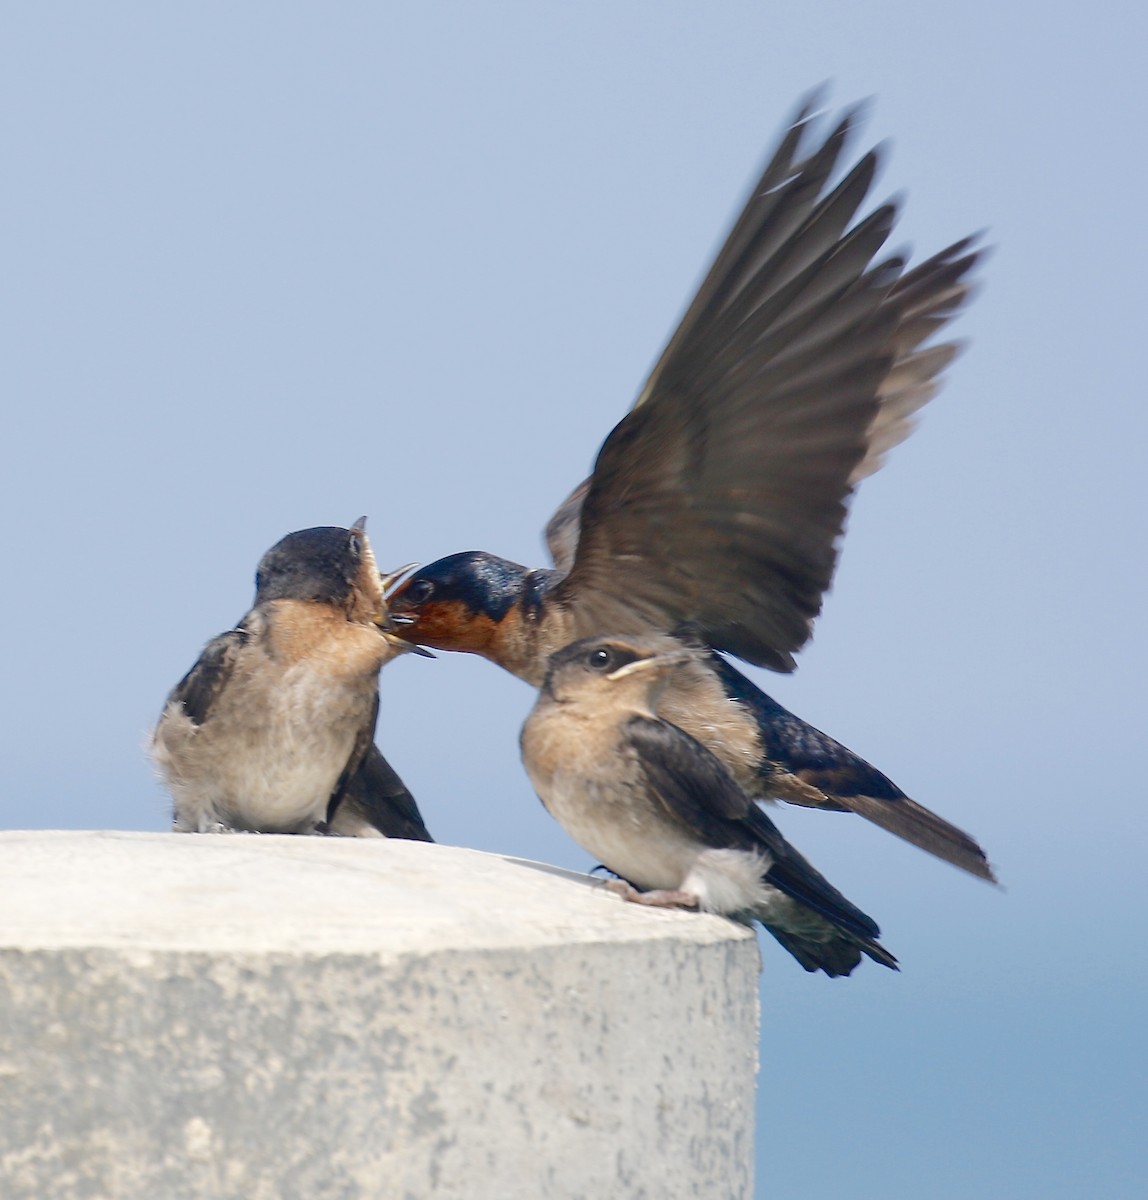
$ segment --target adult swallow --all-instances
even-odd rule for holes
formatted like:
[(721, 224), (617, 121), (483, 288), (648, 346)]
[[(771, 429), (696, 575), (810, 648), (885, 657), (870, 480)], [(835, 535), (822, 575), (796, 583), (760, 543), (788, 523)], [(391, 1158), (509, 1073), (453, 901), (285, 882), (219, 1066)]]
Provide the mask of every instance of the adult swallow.
[(880, 466), (885, 451), (909, 435), (913, 414), (932, 397), (958, 346), (929, 340), (959, 312), (970, 294), (969, 276), (980, 255), (969, 237), (908, 271), (901, 256), (880, 257), (898, 210), (889, 202), (858, 218), (877, 165), (877, 150), (869, 151), (833, 186), (830, 182), (858, 113), (849, 111), (823, 140), (814, 133), (810, 98), (787, 130), (634, 406), (601, 446), (592, 475), (562, 504), (545, 531), (555, 568), (533, 570), (483, 552), (456, 553), (417, 570), (390, 598), (398, 633), (419, 644), (483, 655), (536, 687), (542, 684), (549, 655), (577, 639), (611, 631), (629, 634), (672, 632), (712, 650), (678, 671), (660, 699), (660, 714), (715, 753), (751, 797), (855, 813), (975, 875), (992, 880), (992, 870), (976, 840), (915, 802), (866, 761), (782, 707), (721, 658), (718, 650), (781, 673), (795, 669), (794, 653), (807, 641), (834, 571), (849, 498), (858, 482)]
[(361, 519), (352, 528), (318, 527), (289, 534), (264, 554), (257, 571), (255, 604), (236, 627), (212, 640), (167, 700), (153, 736), (151, 753), (171, 792), (175, 831), (212, 832), (224, 829), (271, 833), (327, 832), (430, 840), (413, 798), (373, 744), (379, 702), (378, 677), (383, 664), (411, 646), (391, 633), (384, 591), (388, 581), (379, 572)]
[(637, 637), (610, 636), (581, 639), (552, 655), (537, 702), (525, 722), (520, 738), (524, 765), (543, 804), (576, 841), (622, 880), (610, 885), (626, 899), (648, 905), (693, 908), (761, 923), (809, 971), (822, 970), (830, 976), (849, 975), (863, 954), (894, 970), (897, 960), (878, 943), (879, 927), (828, 883), (787, 841), (711, 750), (660, 716), (660, 694), (696, 653), (669, 636)]

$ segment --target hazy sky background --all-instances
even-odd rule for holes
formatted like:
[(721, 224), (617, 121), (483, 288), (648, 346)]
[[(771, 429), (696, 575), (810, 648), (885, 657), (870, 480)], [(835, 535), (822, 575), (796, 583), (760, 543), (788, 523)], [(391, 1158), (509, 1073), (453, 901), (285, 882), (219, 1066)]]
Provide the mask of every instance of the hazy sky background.
[[(808, 976), (769, 940), (763, 944), (759, 1194), (805, 1200), (1142, 1197), (1148, 1172), (1145, 1093), (1145, 566), (1145, 15), (1139, 4), (667, 3), (625, 4), (8, 4), (0, 8), (0, 108), (5, 548), (2, 826), (164, 829), (168, 805), (140, 749), (165, 695), (207, 641), (246, 611), (257, 558), (286, 531), (368, 515), (384, 566), (478, 547), (541, 566), (540, 528), (630, 403), (799, 93), (830, 77), (835, 104), (876, 97), (862, 144), (894, 139), (876, 195), (908, 189), (900, 236), (924, 255), (982, 226), (997, 249), (960, 333), (973, 341), (916, 434), (860, 492), (835, 587), (796, 677), (758, 675), (771, 694), (876, 763), (912, 795), (980, 837), (1007, 888), (994, 891), (851, 817), (780, 810), (779, 824), (840, 888), (879, 920), (902, 974), (864, 964), (849, 981)], [(516, 735), (533, 693), (479, 659), (402, 660), (384, 673), (380, 739), (439, 839), (584, 868), (591, 864), (541, 810), (518, 763)]]

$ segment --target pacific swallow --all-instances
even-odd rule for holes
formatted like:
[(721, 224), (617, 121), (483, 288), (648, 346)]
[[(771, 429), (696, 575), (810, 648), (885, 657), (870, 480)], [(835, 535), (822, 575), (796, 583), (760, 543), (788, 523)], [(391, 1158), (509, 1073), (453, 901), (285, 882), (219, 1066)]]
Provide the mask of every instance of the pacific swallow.
[(175, 831), (212, 832), (226, 829), (273, 833), (324, 832), (431, 840), (411, 794), (372, 743), (379, 705), (378, 678), (382, 665), (411, 646), (391, 633), (384, 591), (388, 581), (379, 572), (361, 519), (352, 528), (318, 527), (289, 534), (266, 552), (257, 568), (255, 604), (235, 628), (213, 639), (167, 700), (152, 739), (152, 755), (173, 796), (173, 824)]
[(833, 575), (849, 500), (855, 488), (911, 430), (913, 414), (934, 395), (958, 344), (927, 342), (962, 309), (971, 291), (969, 276), (981, 255), (972, 237), (958, 241), (909, 271), (901, 256), (880, 257), (899, 208), (891, 201), (858, 218), (877, 166), (878, 150), (870, 150), (834, 185), (830, 184), (858, 111), (849, 111), (823, 140), (813, 130), (813, 96), (797, 112), (635, 404), (601, 446), (591, 477), (572, 491), (545, 529), (555, 570), (533, 570), (482, 551), (450, 555), (416, 571), (390, 596), (397, 631), (415, 643), (482, 655), (537, 687), (550, 654), (577, 639), (603, 633), (674, 633), (713, 650), (679, 672), (662, 696), (660, 714), (711, 749), (753, 797), (859, 814), (925, 850), (987, 880), (995, 877), (977, 841), (909, 798), (878, 769), (778, 704), (720, 657), (719, 651), (783, 673), (795, 669), (794, 654), (808, 639)]
[(659, 715), (659, 694), (697, 653), (670, 636), (610, 637), (582, 639), (553, 654), (537, 701), (523, 726), (520, 740), (524, 765), (543, 804), (573, 838), (621, 880), (607, 885), (626, 899), (648, 905), (691, 908), (759, 922), (809, 971), (822, 970), (830, 976), (849, 975), (863, 954), (894, 970), (897, 960), (878, 943), (879, 927), (828, 883), (787, 841), (711, 750)]

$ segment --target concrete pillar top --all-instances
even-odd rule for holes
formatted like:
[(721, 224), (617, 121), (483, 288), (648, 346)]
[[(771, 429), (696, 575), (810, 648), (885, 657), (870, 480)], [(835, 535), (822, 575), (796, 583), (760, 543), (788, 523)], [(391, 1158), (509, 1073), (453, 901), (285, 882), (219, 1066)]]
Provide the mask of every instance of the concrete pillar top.
[(154, 951), (367, 954), (383, 959), (450, 949), (530, 948), (571, 942), (604, 943), (662, 940), (701, 945), (753, 938), (751, 931), (715, 916), (640, 908), (604, 890), (600, 879), (548, 866), (457, 847), (396, 840), (254, 835), (201, 835), (107, 831), (0, 831), (0, 947), (31, 950), (73, 947)]
[(752, 1197), (753, 1092), (757, 1055), (757, 949), (751, 932), (721, 918), (629, 905), (584, 875), (455, 847), (378, 839), (100, 832), (4, 832), (0, 834), (0, 1197), (13, 1200), (392, 1200), (583, 1200), (587, 1197)]

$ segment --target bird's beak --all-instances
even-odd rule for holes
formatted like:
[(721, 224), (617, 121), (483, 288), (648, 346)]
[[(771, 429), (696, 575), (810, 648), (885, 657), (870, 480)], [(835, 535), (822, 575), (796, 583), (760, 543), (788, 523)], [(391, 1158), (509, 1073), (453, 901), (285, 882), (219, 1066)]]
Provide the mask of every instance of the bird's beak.
[(438, 657), (429, 650), (399, 637), (394, 631), (397, 625), (411, 622), (411, 618), (395, 617), (385, 601), (399, 579), (420, 564), (411, 563), (388, 573), (380, 573), (380, 580), (384, 601), (384, 610), (375, 622), (382, 632), (387, 643), (398, 653), (414, 653), (420, 656), (431, 658)]
[(433, 659), (437, 657), (432, 651), (415, 643), (409, 642), (384, 628), (383, 635), (388, 644), (398, 653), (412, 653), (425, 657)]
[(417, 568), (420, 564), (416, 562), (407, 564), (388, 573), (380, 573), (380, 580), (384, 597), (388, 596), (401, 579), (410, 572)]
[(438, 657), (429, 650), (412, 642), (407, 641), (399, 636), (394, 631), (395, 624), (388, 610), (385, 611), (374, 621), (382, 633), (384, 638), (396, 653), (414, 653), (420, 656), (431, 658)]
[(693, 651), (684, 649), (670, 652), (645, 659), (641, 659), (628, 663), (605, 677), (609, 680), (615, 681), (639, 672), (650, 672), (657, 676), (693, 658)]
[[(410, 563), (387, 573), (380, 573), (380, 580), (384, 598), (388, 599), (400, 582), (421, 564), (417, 563)], [(389, 629), (401, 625), (415, 624), (415, 618), (408, 615), (391, 613)]]

